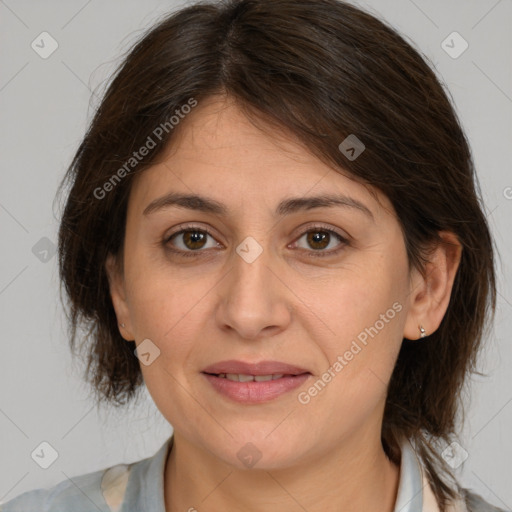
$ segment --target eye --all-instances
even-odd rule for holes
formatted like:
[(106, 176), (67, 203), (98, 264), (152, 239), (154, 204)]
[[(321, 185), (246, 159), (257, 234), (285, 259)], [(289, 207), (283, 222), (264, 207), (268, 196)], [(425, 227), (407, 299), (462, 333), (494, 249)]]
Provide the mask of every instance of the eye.
[[(303, 233), (299, 239), (294, 244), (305, 238), (306, 243), (309, 247), (304, 248), (311, 254), (307, 254), (314, 257), (320, 256), (321, 257), (331, 256), (339, 252), (348, 244), (348, 240), (340, 234), (331, 229), (328, 229), (322, 226), (314, 226), (314, 227)], [(335, 248), (337, 244), (339, 248), (332, 249), (333, 245)], [(330, 246), (332, 250), (325, 250)], [(338, 240), (338, 244), (335, 243), (336, 239)]]
[[(208, 246), (207, 242), (208, 236), (213, 239), (213, 235), (206, 229), (192, 226), (173, 233), (164, 239), (164, 245), (173, 252), (179, 253), (184, 256), (194, 256), (193, 252), (201, 252), (201, 249), (207, 249), (220, 246), (221, 245), (216, 242)], [(177, 246), (177, 249), (172, 248)]]

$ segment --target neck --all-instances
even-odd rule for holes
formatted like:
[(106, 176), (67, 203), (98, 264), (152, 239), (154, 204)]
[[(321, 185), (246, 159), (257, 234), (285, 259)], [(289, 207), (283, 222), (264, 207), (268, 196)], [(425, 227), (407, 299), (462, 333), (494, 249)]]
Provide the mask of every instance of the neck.
[(168, 455), (164, 477), (164, 489), (166, 512), (203, 510), (241, 510), (253, 512), (281, 512), (285, 510), (306, 510), (310, 512), (337, 512), (341, 511), (360, 512), (376, 511), (383, 512), (393, 512), (398, 489), (399, 467), (388, 460), (379, 439), (369, 442), (368, 438), (348, 439), (337, 449), (287, 468), (267, 470), (261, 469), (240, 470), (218, 459), (208, 452), (192, 444), (175, 431), (173, 445)]

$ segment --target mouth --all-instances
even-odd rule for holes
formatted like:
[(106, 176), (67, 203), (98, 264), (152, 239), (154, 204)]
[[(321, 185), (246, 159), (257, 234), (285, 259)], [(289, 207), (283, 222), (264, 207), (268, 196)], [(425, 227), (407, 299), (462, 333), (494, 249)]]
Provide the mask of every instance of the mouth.
[(312, 374), (307, 369), (285, 363), (273, 361), (265, 361), (257, 363), (248, 363), (233, 360), (217, 363), (206, 368), (201, 372), (213, 388), (221, 395), (233, 401), (248, 404), (256, 404), (273, 400), (295, 389), (304, 383)]
[(230, 375), (255, 376), (289, 375), (294, 376), (306, 373), (310, 373), (307, 369), (294, 365), (277, 361), (263, 361), (252, 363), (236, 360), (228, 360), (212, 364), (202, 370), (205, 373), (219, 376), (222, 375), (226, 376)]
[(290, 374), (280, 374), (258, 375), (241, 374), (227, 373), (222, 373), (218, 374), (203, 372), (209, 375), (215, 376), (219, 378), (224, 378), (236, 382), (263, 382), (280, 379), (284, 377), (295, 377), (298, 375)]

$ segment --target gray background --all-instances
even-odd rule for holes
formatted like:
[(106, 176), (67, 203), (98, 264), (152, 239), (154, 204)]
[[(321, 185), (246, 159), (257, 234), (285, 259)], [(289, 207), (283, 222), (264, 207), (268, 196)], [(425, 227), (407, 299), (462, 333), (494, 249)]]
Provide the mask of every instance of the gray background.
[[(91, 91), (99, 92), (123, 53), (160, 15), (183, 4), (170, 1), (46, 1), (0, 0), (0, 94), (1, 116), (0, 222), (1, 236), (0, 267), (0, 323), (2, 331), (0, 366), (0, 502), (6, 501), (26, 490), (53, 485), (64, 479), (119, 463), (135, 461), (153, 454), (173, 431), (147, 395), (138, 407), (108, 413), (96, 410), (81, 379), (81, 366), (70, 357), (58, 289), (57, 258), (52, 255), (58, 224), (58, 209), (52, 205), (57, 187), (99, 100)], [(511, 42), (512, 6), (510, 0), (436, 1), (416, 0), (371, 0), (357, 4), (386, 19), (431, 60), (453, 97), (456, 108), (472, 146), (490, 224), (500, 250), (498, 311), (493, 331), (489, 334), (486, 353), (479, 367), (490, 377), (474, 377), (466, 425), (459, 443), (470, 454), (457, 471), (460, 481), (497, 505), (512, 510), (511, 463), (512, 389), (510, 332), (512, 328), (511, 250), (512, 176), (510, 169), (512, 132)], [(59, 457), (48, 469), (41, 469), (30, 456), (43, 440), (53, 445)], [(43, 60), (30, 45), (45, 30), (58, 42), (58, 50)], [(450, 57), (440, 44), (455, 30), (469, 43), (468, 49), (457, 58)], [(454, 51), (461, 48), (460, 41), (453, 41)]]

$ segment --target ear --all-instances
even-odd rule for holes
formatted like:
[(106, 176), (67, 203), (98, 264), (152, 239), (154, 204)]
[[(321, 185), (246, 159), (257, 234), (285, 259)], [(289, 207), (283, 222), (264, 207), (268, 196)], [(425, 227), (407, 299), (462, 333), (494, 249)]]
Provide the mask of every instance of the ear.
[(123, 273), (119, 266), (116, 256), (109, 254), (106, 260), (105, 267), (109, 283), (110, 294), (117, 319), (120, 333), (123, 338), (128, 341), (134, 341), (134, 337), (132, 333), (132, 329), (126, 296)]
[(425, 266), (424, 276), (417, 269), (413, 269), (410, 282), (410, 292), (408, 298), (409, 308), (404, 329), (404, 338), (413, 340), (420, 338), (419, 326), (422, 325), (428, 336), (437, 330), (447, 310), (457, 270), (459, 266), (462, 251), (462, 247), (455, 234), (447, 231), (438, 232), (442, 240), (434, 246), (429, 261)]

